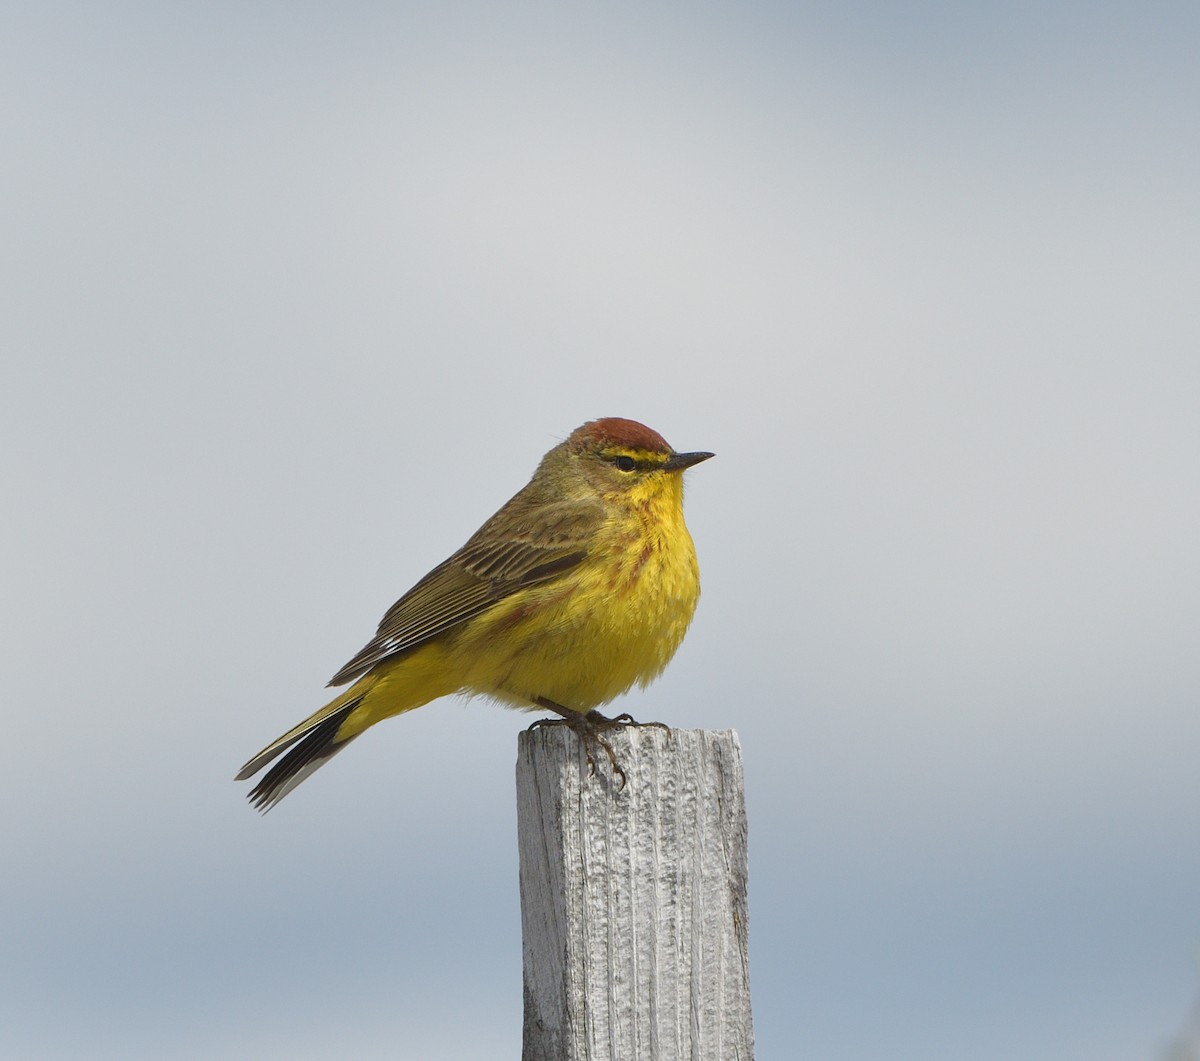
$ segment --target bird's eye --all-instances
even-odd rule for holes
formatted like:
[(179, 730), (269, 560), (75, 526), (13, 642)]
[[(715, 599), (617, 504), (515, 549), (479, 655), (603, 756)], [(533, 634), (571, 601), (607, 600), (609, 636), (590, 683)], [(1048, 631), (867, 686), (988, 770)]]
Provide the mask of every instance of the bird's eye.
[(636, 469), (636, 461), (632, 457), (625, 455), (619, 455), (612, 458), (612, 463), (619, 469), (626, 472), (630, 472)]

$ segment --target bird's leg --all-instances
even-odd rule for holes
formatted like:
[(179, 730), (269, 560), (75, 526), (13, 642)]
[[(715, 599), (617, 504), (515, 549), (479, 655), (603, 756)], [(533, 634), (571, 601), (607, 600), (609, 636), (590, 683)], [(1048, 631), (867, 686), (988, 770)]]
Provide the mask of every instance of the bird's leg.
[(534, 697), (533, 702), (539, 706), (555, 712), (561, 718), (537, 720), (528, 728), (532, 729), (555, 725), (567, 725), (582, 742), (591, 776), (595, 774), (596, 768), (591, 746), (596, 745), (603, 749), (608, 758), (614, 776), (620, 777), (622, 789), (627, 777), (619, 764), (610, 743), (600, 734), (599, 729), (590, 719), (589, 715), (574, 711), (544, 697)]
[(623, 789), (628, 778), (619, 764), (610, 743), (602, 735), (602, 730), (626, 726), (654, 726), (670, 732), (668, 727), (661, 723), (639, 723), (626, 713), (610, 719), (593, 709), (585, 714), (574, 711), (544, 697), (533, 697), (533, 703), (559, 714), (559, 719), (539, 719), (528, 728), (532, 729), (552, 725), (567, 725), (582, 742), (591, 774), (595, 774), (595, 761), (592, 754), (592, 744), (601, 747), (607, 756), (614, 775), (620, 778), (620, 785)]

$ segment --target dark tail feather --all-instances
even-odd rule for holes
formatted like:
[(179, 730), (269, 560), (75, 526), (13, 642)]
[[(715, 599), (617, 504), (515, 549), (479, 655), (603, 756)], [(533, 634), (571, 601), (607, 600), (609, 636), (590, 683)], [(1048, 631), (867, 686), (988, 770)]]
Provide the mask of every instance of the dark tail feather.
[(360, 701), (355, 700), (322, 721), (302, 737), (263, 777), (247, 796), (255, 808), (265, 813), (301, 782), (355, 738), (351, 737), (335, 742), (338, 729)]

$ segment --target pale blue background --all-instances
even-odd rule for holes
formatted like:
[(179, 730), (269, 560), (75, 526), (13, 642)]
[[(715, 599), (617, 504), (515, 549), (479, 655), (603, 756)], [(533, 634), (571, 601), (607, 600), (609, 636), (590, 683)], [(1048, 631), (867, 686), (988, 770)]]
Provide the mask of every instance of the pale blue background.
[(442, 703), (379, 728), (262, 819), (230, 779), (245, 757), (323, 702), (323, 682), (368, 638), (384, 608), (524, 483), (542, 452), (586, 418), (629, 415), (718, 458), (689, 473), (688, 517), (700, 551), (706, 591), (691, 635), (663, 680), (619, 706), (679, 726), (738, 729), (744, 748), (751, 830), (752, 977), (760, 1060), (1124, 1061), (1162, 1058), (1186, 1026), (1200, 978), (1200, 652), (1199, 18), (1195, 4), (45, 4), (8, 6), (0, 21), (0, 100), (4, 739), (0, 792), (0, 1055), (17, 1058), (516, 1058), (521, 998), (513, 769), (520, 716), (484, 703)]

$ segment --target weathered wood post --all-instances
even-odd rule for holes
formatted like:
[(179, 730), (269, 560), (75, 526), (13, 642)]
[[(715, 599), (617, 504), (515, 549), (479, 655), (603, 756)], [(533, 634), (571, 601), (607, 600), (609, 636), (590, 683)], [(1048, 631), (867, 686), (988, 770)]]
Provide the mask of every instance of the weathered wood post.
[(734, 731), (631, 729), (611, 733), (610, 740), (629, 781), (623, 789), (613, 782), (602, 756), (592, 777), (579, 740), (563, 726), (523, 732), (519, 740), (517, 770), (518, 822), (524, 965), (524, 1061), (752, 1061), (753, 1043), (747, 960), (747, 846), (740, 748)]

